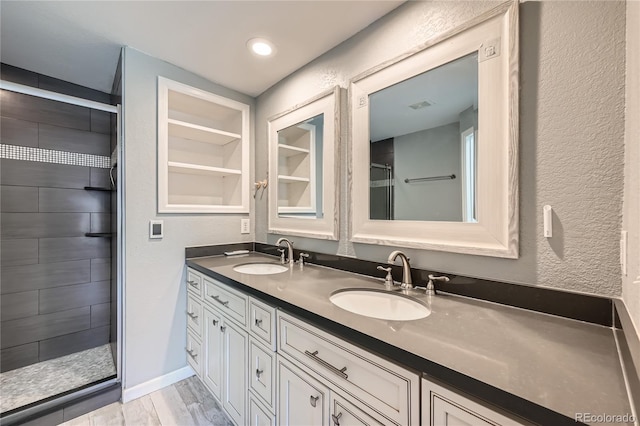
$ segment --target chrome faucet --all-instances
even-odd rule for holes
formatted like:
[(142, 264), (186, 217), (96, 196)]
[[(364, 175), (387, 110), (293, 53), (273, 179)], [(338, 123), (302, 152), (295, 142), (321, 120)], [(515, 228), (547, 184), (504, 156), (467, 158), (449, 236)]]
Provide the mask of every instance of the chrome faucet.
[(280, 246), (283, 242), (286, 244), (288, 253), (288, 263), (290, 264), (294, 264), (295, 262), (293, 252), (293, 245), (291, 241), (290, 241), (286, 238), (281, 238), (277, 240), (276, 245), (276, 246)]
[(401, 288), (404, 289), (412, 289), (411, 267), (410, 269), (409, 258), (402, 252), (398, 250), (391, 252), (388, 258), (388, 264), (394, 264), (397, 257), (400, 257), (402, 263), (403, 277), (402, 275)]

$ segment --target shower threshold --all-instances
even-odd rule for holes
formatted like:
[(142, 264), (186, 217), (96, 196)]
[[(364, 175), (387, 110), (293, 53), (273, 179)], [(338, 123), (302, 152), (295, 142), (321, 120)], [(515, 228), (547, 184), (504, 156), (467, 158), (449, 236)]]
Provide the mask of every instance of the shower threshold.
[(5, 372), (0, 374), (0, 412), (3, 413), (71, 391), (116, 375), (116, 371), (109, 343), (101, 346)]

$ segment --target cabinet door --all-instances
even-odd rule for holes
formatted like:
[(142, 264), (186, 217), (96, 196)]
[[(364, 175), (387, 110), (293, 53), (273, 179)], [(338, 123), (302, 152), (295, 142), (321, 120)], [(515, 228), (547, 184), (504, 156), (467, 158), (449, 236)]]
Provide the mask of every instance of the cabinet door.
[(330, 412), (331, 420), (331, 425), (336, 426), (378, 426), (388, 424), (395, 424), (381, 417), (371, 409), (359, 401), (355, 400), (350, 400), (332, 391), (331, 396)]
[(203, 363), (203, 370), (202, 374), (204, 383), (218, 400), (222, 401), (222, 378), (223, 356), (223, 343), (221, 327), (222, 325), (221, 316), (208, 308), (203, 306), (204, 319), (203, 317), (205, 356)]
[(276, 426), (275, 416), (268, 410), (263, 407), (251, 394), (249, 397), (249, 414), (248, 418), (247, 425), (252, 426)]
[(423, 378), (422, 381), (422, 425), (441, 426), (522, 426), (525, 424), (493, 409), (481, 404), (442, 386), (436, 384)]
[(248, 334), (241, 328), (232, 323), (231, 321), (223, 320), (222, 332), (224, 353), (223, 384), (224, 388), (223, 393), (223, 407), (235, 423), (239, 425), (245, 425), (247, 395), (248, 385), (247, 379), (248, 357)]
[(317, 426), (329, 424), (328, 407), (329, 389), (311, 376), (282, 359), (278, 356), (278, 384), (279, 400), (277, 417), (280, 425), (287, 426)]
[(198, 339), (191, 331), (187, 331), (187, 344), (185, 348), (187, 355), (187, 360), (189, 364), (193, 369), (197, 376), (201, 377), (202, 371), (202, 359), (203, 357), (201, 344)]
[(249, 388), (258, 396), (262, 398), (264, 403), (269, 407), (272, 412), (275, 408), (275, 394), (274, 390), (275, 366), (275, 353), (267, 350), (260, 345), (252, 338), (250, 338), (249, 355)]

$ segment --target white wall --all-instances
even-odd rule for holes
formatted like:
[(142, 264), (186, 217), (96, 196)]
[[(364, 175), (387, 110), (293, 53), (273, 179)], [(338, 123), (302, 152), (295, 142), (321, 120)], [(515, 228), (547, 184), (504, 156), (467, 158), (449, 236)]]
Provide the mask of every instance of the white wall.
[(626, 18), (626, 99), (625, 170), (624, 206), (623, 215), (623, 229), (628, 230), (628, 269), (626, 277), (623, 277), (623, 298), (635, 324), (636, 330), (640, 337), (640, 1), (627, 1)]
[[(520, 96), (520, 259), (512, 260), (406, 249), (414, 266), (450, 273), (613, 296), (621, 295), (618, 240), (621, 227), (624, 145), (625, 2), (569, 2), (524, 2), (520, 6)], [(266, 177), (267, 163), (266, 119), (335, 85), (346, 87), (350, 78), (486, 11), (496, 4), (482, 1), (408, 2), (348, 40), (280, 82), (257, 99), (256, 154), (256, 173), (259, 179)], [(357, 256), (364, 259), (383, 262), (392, 248), (362, 244), (352, 245), (347, 241), (346, 150), (343, 146), (340, 209), (340, 242), (329, 242), (294, 237), (296, 247), (323, 252)], [(256, 240), (274, 243), (277, 236), (267, 234), (267, 203), (263, 200), (256, 204)], [(554, 239), (548, 240), (542, 236), (542, 207), (547, 203), (554, 207)]]
[[(462, 221), (461, 146), (460, 126), (458, 121), (449, 124), (400, 136), (394, 138), (394, 206), (395, 220), (417, 220)], [(403, 179), (447, 175), (455, 174), (457, 179), (422, 182), (415, 182), (405, 183)]]
[[(186, 338), (186, 290), (182, 283), (184, 271), (185, 247), (254, 240), (254, 234), (240, 235), (240, 219), (248, 215), (193, 215), (157, 214), (157, 171), (156, 167), (157, 149), (157, 79), (159, 75), (249, 104), (252, 109), (251, 129), (253, 127), (254, 99), (205, 80), (185, 70), (126, 47), (124, 52), (124, 132), (126, 227), (126, 254), (124, 304), (124, 323), (125, 347), (124, 384), (126, 389), (182, 368), (187, 364), (184, 349)], [(148, 236), (148, 223), (150, 219), (164, 219), (164, 239), (151, 241)]]

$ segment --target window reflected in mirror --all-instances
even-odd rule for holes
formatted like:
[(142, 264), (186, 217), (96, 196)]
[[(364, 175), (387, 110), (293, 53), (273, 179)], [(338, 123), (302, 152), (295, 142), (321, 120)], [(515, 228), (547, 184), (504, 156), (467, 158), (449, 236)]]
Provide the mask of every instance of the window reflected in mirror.
[(369, 173), (369, 219), (374, 220), (477, 222), (476, 175), (478, 120), (478, 56), (475, 52), (376, 92), (369, 95), (370, 150)]
[(278, 216), (303, 219), (318, 219), (323, 217), (322, 186), (323, 179), (322, 175), (324, 114), (320, 114), (309, 119), (288, 127), (277, 132), (278, 138), (277, 160), (278, 172)]

